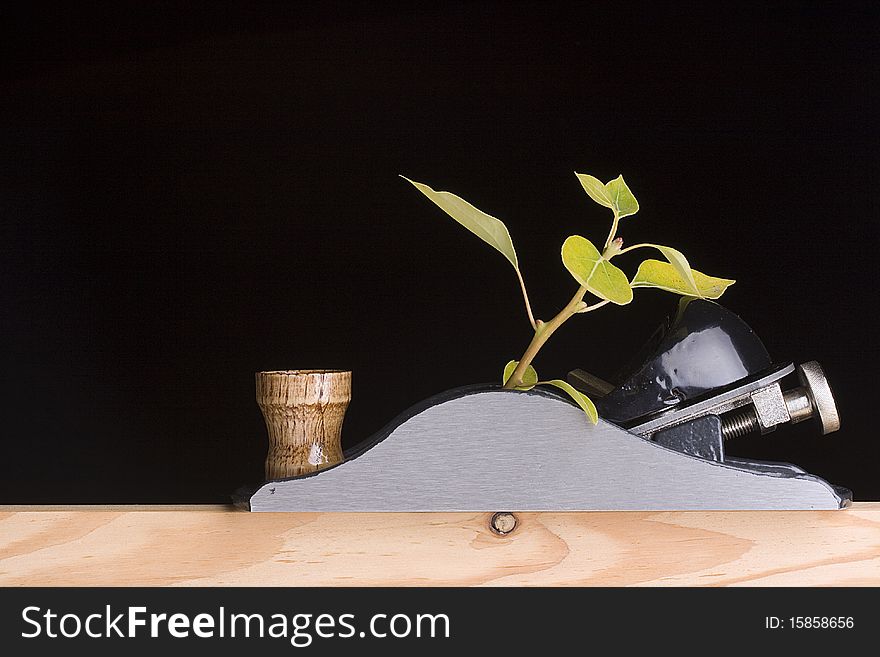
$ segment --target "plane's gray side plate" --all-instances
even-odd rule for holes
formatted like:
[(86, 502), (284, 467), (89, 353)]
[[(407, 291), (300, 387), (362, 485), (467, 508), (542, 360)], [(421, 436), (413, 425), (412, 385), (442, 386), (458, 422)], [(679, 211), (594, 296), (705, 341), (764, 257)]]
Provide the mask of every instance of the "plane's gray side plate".
[(763, 473), (692, 457), (664, 448), (601, 420), (595, 427), (588, 422), (581, 410), (557, 396), (494, 390), (469, 393), (434, 405), (402, 422), (379, 442), (355, 458), (314, 475), (266, 483), (249, 499), (252, 511), (502, 511), (809, 509), (836, 509), (847, 504), (828, 483), (812, 475)]

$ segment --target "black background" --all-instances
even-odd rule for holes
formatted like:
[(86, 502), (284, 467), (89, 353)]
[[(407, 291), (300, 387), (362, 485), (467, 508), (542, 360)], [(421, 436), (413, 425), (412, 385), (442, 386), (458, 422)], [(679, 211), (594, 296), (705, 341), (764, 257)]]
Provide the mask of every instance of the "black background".
[[(878, 12), (861, 3), (659, 7), (655, 4), (442, 3), (402, 6), (322, 2), (310, 6), (149, 4), (150, 8), (36, 9), (2, 16), (0, 98), (0, 465), (0, 502), (223, 502), (236, 486), (261, 479), (266, 434), (254, 397), (254, 371), (293, 368), (346, 368), (354, 371), (354, 392), (345, 427), (346, 447), (366, 437), (410, 404), (452, 386), (497, 379), (503, 364), (521, 353), (530, 336), (514, 274), (503, 258), (460, 228), (397, 176), (402, 174), (454, 192), (508, 223), (537, 314), (546, 319), (568, 300), (575, 285), (559, 260), (559, 245), (572, 232), (604, 240), (609, 213), (587, 199), (571, 171), (589, 172), (605, 180), (623, 173), (643, 208), (621, 228), (624, 239), (677, 245), (704, 272), (738, 279), (723, 300), (760, 334), (776, 361), (820, 360), (838, 397), (844, 428), (825, 438), (804, 424), (733, 444), (739, 454), (790, 461), (854, 490), (856, 499), (880, 499), (875, 415), (876, 369), (877, 126)], [(632, 305), (573, 319), (553, 338), (535, 364), (547, 379), (582, 366), (608, 378), (659, 324), (671, 299), (660, 291), (640, 291)]]

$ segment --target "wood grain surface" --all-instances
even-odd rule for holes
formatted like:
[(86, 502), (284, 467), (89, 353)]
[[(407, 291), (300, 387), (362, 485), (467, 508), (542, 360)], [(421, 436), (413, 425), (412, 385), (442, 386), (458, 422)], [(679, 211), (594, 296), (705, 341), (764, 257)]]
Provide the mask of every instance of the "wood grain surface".
[(256, 399), (264, 417), (269, 439), (265, 468), (266, 479), (270, 481), (310, 473), (337, 463), (343, 459), (341, 432), (345, 413), (351, 399), (351, 372), (338, 370), (286, 370), (255, 373)]
[(498, 536), (489, 529), (490, 513), (249, 513), (222, 507), (0, 507), (0, 586), (171, 585), (348, 586), (591, 585), (759, 585), (763, 586), (816, 585), (880, 585), (880, 503), (859, 503), (844, 511), (756, 512), (672, 512), (516, 513), (517, 525), (510, 535)]

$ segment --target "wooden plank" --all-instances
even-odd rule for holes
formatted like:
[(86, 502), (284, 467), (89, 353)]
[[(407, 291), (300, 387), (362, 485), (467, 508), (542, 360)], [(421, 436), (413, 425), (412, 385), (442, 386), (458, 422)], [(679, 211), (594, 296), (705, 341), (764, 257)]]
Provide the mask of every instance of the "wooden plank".
[(364, 585), (577, 585), (880, 585), (880, 503), (859, 503), (844, 511), (756, 512), (673, 512), (517, 513), (518, 525), (510, 535), (498, 536), (489, 529), (489, 513), (246, 513), (223, 507), (29, 507), (0, 507), (0, 586), (107, 585), (257, 585), (261, 586)]

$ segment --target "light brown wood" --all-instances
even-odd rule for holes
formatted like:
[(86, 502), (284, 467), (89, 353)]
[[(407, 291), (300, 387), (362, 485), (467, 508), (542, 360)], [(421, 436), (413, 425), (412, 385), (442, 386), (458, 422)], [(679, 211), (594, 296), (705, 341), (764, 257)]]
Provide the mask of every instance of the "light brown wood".
[(344, 415), (351, 398), (351, 372), (335, 370), (288, 370), (256, 373), (256, 398), (265, 419), (269, 437), (269, 447), (265, 464), (266, 480), (272, 480), (309, 473), (342, 461), (341, 431)]
[(862, 503), (844, 511), (798, 512), (676, 512), (516, 513), (516, 529), (502, 537), (490, 530), (491, 513), (250, 513), (219, 507), (194, 507), (190, 510), (168, 510), (164, 507), (102, 507), (97, 510), (57, 507), (0, 507), (0, 586), (87, 585), (280, 585), (415, 586), (436, 585), (771, 585), (880, 585), (880, 503)]

